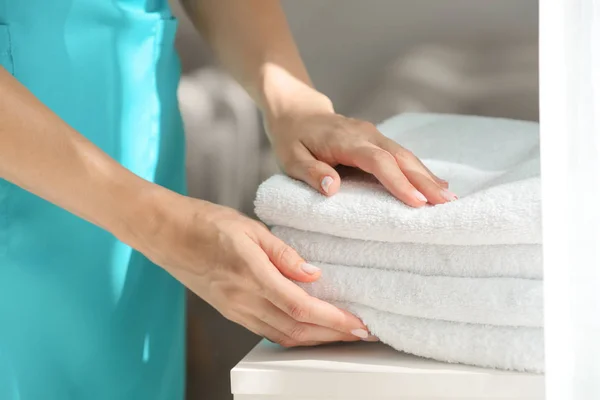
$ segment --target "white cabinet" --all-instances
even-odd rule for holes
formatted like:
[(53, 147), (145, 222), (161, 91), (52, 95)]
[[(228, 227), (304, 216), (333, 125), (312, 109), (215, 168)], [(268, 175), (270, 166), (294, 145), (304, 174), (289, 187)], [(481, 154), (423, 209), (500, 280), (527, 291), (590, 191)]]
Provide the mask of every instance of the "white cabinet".
[(263, 340), (231, 371), (231, 384), (234, 400), (432, 400), (544, 400), (544, 380), (542, 375), (491, 370), (467, 366), (442, 363), (401, 353), (379, 343), (359, 343), (300, 349), (285, 349)]

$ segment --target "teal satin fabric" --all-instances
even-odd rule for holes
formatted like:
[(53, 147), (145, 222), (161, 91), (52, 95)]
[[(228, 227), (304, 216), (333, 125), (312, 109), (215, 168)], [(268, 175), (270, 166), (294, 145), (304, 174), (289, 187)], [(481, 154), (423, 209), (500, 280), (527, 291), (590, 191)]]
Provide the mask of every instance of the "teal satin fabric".
[[(133, 399), (182, 399), (184, 383), (184, 290), (172, 277), (108, 233), (0, 179), (0, 400)], [(179, 192), (185, 191), (183, 129), (177, 105), (176, 90), (179, 78), (179, 61), (173, 46), (177, 24), (164, 0), (0, 0), (0, 63), (46, 105), (112, 157), (140, 176)]]

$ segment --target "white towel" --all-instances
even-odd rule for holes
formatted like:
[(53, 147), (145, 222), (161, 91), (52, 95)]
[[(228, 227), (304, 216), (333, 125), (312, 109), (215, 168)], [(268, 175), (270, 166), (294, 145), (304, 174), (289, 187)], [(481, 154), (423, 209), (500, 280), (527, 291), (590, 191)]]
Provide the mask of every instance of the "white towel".
[(399, 350), (444, 361), (507, 369), (543, 372), (542, 286), (538, 124), (534, 123), (487, 118), (428, 114), (409, 114), (393, 118), (378, 127), (382, 132), (414, 152), (437, 175), (448, 180), (460, 200), (442, 205), (411, 209), (394, 198), (369, 175), (343, 169), (342, 187), (336, 196), (326, 198), (304, 184), (284, 176), (274, 176), (260, 186), (255, 203), (257, 215), (267, 224), (274, 226), (274, 233), (292, 245), (307, 259), (323, 268), (323, 278), (312, 284), (299, 284), (312, 295), (329, 301), (358, 315), (381, 340)]
[(303, 183), (282, 175), (273, 176), (260, 185), (255, 202), (255, 212), (267, 225), (277, 225), (348, 238), (389, 242), (403, 242), (456, 245), (541, 244), (539, 157), (539, 129), (536, 123), (501, 119), (437, 114), (406, 114), (390, 119), (379, 126), (380, 131), (414, 152), (434, 173), (450, 182), (451, 189), (461, 197), (460, 201), (414, 209), (397, 200), (372, 178), (362, 174), (351, 173), (343, 179), (339, 194), (328, 199)]
[(500, 277), (509, 278), (543, 279), (542, 253), (540, 244), (462, 246), (458, 245), (435, 245), (416, 243), (401, 243), (368, 241), (341, 238), (329, 235), (277, 226), (272, 229), (273, 233), (296, 250), (307, 260), (339, 265), (396, 270), (418, 274), (457, 277), (480, 278)]
[(309, 284), (297, 283), (311, 295), (330, 302), (351, 302), (374, 308), (381, 311), (412, 317), (478, 324), (505, 326), (543, 327), (543, 283), (539, 280), (512, 278), (475, 278), (432, 276), (425, 276), (397, 271), (323, 264), (318, 262), (314, 264), (322, 269), (322, 276), (318, 281)]
[(368, 327), (370, 331), (385, 343), (400, 351), (451, 363), (461, 363), (492, 368), (539, 373), (544, 372), (544, 340), (543, 329), (523, 327), (504, 327), (452, 322), (417, 318), (379, 311), (365, 306), (352, 303), (335, 303), (339, 307), (345, 309), (359, 316)]

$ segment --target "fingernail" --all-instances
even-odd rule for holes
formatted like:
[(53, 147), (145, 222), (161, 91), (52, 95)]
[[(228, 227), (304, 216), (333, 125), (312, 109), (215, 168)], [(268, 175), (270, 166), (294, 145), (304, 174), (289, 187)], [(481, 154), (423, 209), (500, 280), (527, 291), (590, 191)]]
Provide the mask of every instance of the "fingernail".
[(371, 335), (370, 335), (365, 339), (363, 339), (363, 341), (370, 342), (379, 342), (380, 340), (377, 336)]
[(307, 263), (303, 263), (301, 266), (301, 269), (306, 273), (310, 275), (313, 275), (320, 271), (320, 268), (317, 267), (313, 265)]
[(351, 334), (364, 340), (369, 338), (369, 334), (366, 330), (362, 329), (355, 329), (351, 331)]
[(420, 192), (416, 190), (415, 190), (414, 194), (415, 198), (416, 198), (421, 201), (426, 202), (427, 202), (427, 198)]
[(334, 182), (334, 180), (333, 178), (329, 176), (325, 176), (322, 180), (321, 182), (321, 186), (324, 192), (328, 194), (330, 185)]
[(448, 190), (444, 189), (441, 192), (441, 196), (448, 201), (453, 201), (459, 198), (458, 197), (458, 196)]

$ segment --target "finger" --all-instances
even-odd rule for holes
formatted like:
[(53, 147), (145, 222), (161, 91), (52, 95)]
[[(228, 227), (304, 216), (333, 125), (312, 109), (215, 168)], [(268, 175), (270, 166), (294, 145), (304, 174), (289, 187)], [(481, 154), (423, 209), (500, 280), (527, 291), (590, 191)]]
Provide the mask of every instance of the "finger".
[(420, 166), (423, 171), (437, 183), (442, 186), (448, 187), (448, 182), (438, 177), (427, 168), (418, 157), (417, 157), (408, 150), (399, 145), (398, 143), (391, 139), (380, 134), (378, 138), (373, 141), (374, 144), (377, 145), (392, 154), (400, 164), (400, 160), (403, 160), (409, 158), (411, 163)]
[(415, 157), (417, 162), (421, 165), (424, 170), (437, 182), (439, 186), (446, 189), (449, 187), (449, 183), (445, 180), (438, 177), (431, 172), (419, 158)]
[(413, 207), (421, 207), (427, 202), (427, 198), (418, 190), (413, 185), (402, 172), (393, 156), (388, 152), (376, 146), (369, 142), (364, 142), (350, 149), (349, 152), (353, 165), (375, 176), (390, 193), (406, 204)]
[(430, 204), (436, 205), (445, 203), (449, 201), (453, 201), (454, 197), (445, 189), (441, 187), (422, 171), (414, 170), (404, 168), (403, 172), (407, 178), (420, 192), (424, 194)]
[(344, 341), (347, 342), (360, 340), (360, 338), (351, 334), (312, 324), (296, 321), (280, 309), (269, 302), (265, 301), (265, 303), (255, 306), (254, 310), (260, 310), (260, 314), (256, 315), (259, 319), (296, 341), (301, 343), (308, 342), (316, 342), (327, 343)]
[(427, 167), (418, 157), (414, 156), (416, 162), (422, 167), (424, 171), (426, 171), (429, 176), (433, 178), (436, 183), (441, 187), (446, 189), (450, 186), (449, 185), (448, 181), (445, 180), (438, 177), (432, 172)]
[[(289, 337), (282, 332), (262, 321), (254, 317), (248, 317), (244, 322), (236, 322), (244, 327), (259, 336), (263, 337), (272, 342), (287, 348), (296, 347), (300, 345), (300, 343)], [(305, 343), (305, 345), (316, 345), (319, 343)]]
[(299, 256), (297, 252), (269, 231), (265, 230), (258, 233), (258, 243), (266, 254), (273, 265), (286, 277), (293, 280), (301, 282), (312, 282), (316, 280), (321, 276), (321, 272), (320, 268), (306, 262), (303, 258)]
[(331, 342), (313, 341), (312, 340), (306, 341), (299, 341), (287, 335), (276, 328), (261, 320), (253, 316), (246, 317), (246, 323), (238, 323), (257, 335), (265, 338), (271, 342), (286, 348), (314, 346), (325, 344)]
[(447, 189), (448, 185), (441, 186), (436, 182), (429, 179), (434, 178), (440, 179), (429, 173), (428, 170), (414, 154), (406, 149), (401, 148), (395, 153), (395, 157), (401, 169), (413, 184), (426, 195), (431, 204), (439, 204), (456, 200), (458, 197)]
[(428, 170), (420, 160), (411, 152), (389, 139), (384, 137), (379, 139), (378, 142), (382, 148), (392, 154), (401, 170), (414, 187), (424, 194), (430, 204), (442, 204), (451, 201), (456, 200), (457, 196), (450, 192), (447, 188), (447, 182), (443, 185), (439, 183), (440, 179)]
[(305, 182), (321, 193), (328, 196), (335, 194), (339, 190), (340, 184), (340, 178), (338, 173), (329, 165), (316, 159), (304, 146), (299, 146), (294, 150), (294, 154), (284, 167), (286, 173), (292, 177)]
[(285, 313), (297, 321), (329, 328), (340, 332), (349, 333), (362, 339), (365, 339), (369, 337), (368, 331), (365, 325), (357, 317), (326, 302), (310, 296), (298, 286), (280, 275), (276, 274), (266, 274), (264, 281), (264, 294), (266, 298)]

